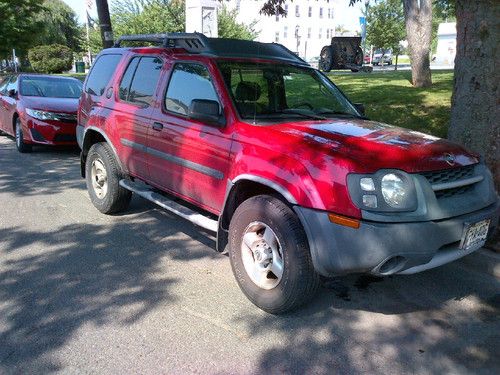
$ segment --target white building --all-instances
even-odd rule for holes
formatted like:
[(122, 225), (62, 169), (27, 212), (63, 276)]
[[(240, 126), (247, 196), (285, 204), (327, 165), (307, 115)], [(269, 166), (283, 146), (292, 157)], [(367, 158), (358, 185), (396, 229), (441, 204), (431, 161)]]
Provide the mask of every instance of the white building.
[(438, 64), (449, 65), (454, 65), (454, 63), (456, 52), (456, 23), (455, 22), (451, 23), (443, 23), (439, 24), (437, 36), (438, 39), (436, 51), (436, 58), (435, 62)]
[(287, 16), (266, 16), (259, 13), (265, 1), (261, 0), (230, 0), (223, 3), (230, 9), (238, 8), (239, 11), (237, 21), (247, 24), (258, 21), (254, 28), (259, 34), (257, 41), (266, 42), (276, 42), (284, 45), (293, 52), (297, 52), (303, 59), (310, 60), (319, 56), (322, 47), (329, 44), (335, 33), (335, 19), (337, 19), (333, 0), (296, 0), (286, 3)]

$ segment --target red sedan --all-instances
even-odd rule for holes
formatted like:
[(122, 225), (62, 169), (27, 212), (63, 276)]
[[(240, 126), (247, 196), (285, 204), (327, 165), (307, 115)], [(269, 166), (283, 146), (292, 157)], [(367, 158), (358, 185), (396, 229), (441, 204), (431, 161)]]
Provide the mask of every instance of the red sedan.
[(21, 152), (30, 152), (33, 144), (50, 145), (76, 145), (76, 117), (78, 102), (82, 89), (82, 83), (75, 78), (33, 74), (9, 75), (0, 82), (0, 131), (15, 137), (17, 149)]

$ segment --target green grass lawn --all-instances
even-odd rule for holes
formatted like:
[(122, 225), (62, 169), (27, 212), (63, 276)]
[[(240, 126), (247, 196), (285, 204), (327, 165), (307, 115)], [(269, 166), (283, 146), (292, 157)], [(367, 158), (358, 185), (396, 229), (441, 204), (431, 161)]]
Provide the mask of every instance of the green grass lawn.
[(410, 82), (411, 76), (411, 71), (383, 72), (348, 74), (341, 72), (334, 72), (329, 74), (330, 79), (340, 88), (344, 91), (353, 102), (365, 104), (367, 117), (374, 120), (435, 135), (441, 137), (446, 137), (450, 118), (450, 103), (453, 81), (453, 71), (432, 71), (433, 84), (432, 88), (413, 88)]

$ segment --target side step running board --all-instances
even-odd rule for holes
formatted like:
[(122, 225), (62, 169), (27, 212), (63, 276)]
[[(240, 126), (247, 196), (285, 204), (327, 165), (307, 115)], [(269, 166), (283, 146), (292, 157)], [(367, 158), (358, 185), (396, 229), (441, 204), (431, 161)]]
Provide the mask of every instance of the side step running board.
[(163, 196), (144, 186), (142, 186), (129, 180), (122, 179), (119, 183), (122, 187), (135, 193), (148, 200), (173, 213), (209, 231), (216, 233), (218, 228), (218, 222), (192, 210), (174, 201)]

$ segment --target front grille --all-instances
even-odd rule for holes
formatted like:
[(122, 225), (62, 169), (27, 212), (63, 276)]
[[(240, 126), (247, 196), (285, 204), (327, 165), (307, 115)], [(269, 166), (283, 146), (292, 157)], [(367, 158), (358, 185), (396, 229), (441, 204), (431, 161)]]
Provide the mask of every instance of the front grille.
[(469, 166), (463, 167), (444, 170), (438, 171), (426, 172), (420, 173), (427, 179), (431, 185), (441, 183), (453, 182), (456, 181), (471, 177), (474, 175), (474, 164)]
[(54, 137), (54, 141), (57, 142), (76, 142), (76, 137), (75, 135), (65, 134), (58, 134)]
[(454, 188), (443, 190), (437, 191), (436, 190), (435, 195), (437, 199), (453, 197), (453, 196), (460, 195), (464, 194), (472, 190), (473, 186), (474, 185), (468, 185), (466, 186), (465, 186)]
[[(470, 165), (468, 166), (462, 167), (438, 171), (426, 172), (422, 172), (421, 175), (425, 177), (432, 187), (441, 184), (451, 183), (474, 177), (474, 165)], [(447, 189), (437, 190), (435, 192), (436, 199), (448, 198), (468, 193), (473, 189), (474, 183), (457, 187), (451, 187)]]

